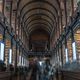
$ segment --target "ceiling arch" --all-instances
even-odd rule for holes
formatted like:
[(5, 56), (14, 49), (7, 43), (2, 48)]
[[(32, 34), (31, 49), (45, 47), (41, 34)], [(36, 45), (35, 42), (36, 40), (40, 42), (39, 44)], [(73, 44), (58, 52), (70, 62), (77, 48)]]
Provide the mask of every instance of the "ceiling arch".
[[(46, 28), (50, 29), (51, 30), (52, 30), (51, 26), (48, 24), (44, 22), (46, 21), (39, 21), (31, 23), (29, 26), (28, 25), (26, 29), (28, 30), (30, 28), (34, 25), (36, 24), (41, 25), (42, 24), (46, 26)], [(44, 27), (44, 26), (43, 25), (43, 27)]]
[(48, 35), (49, 38), (50, 36), (50, 35), (48, 31), (43, 28), (35, 28), (30, 32), (30, 36), (36, 34), (36, 32), (41, 31), (39, 32), (44, 31), (41, 33), (44, 33)]
[(54, 24), (54, 21), (56, 24), (56, 21), (46, 14), (42, 13), (38, 13), (40, 14), (36, 13), (34, 14), (33, 14), (27, 17), (29, 18), (25, 18), (27, 19), (23, 22), (25, 23), (29, 21), (28, 20), (32, 18), (32, 20), (34, 16), (35, 17), (42, 15), (40, 16), (44, 17), (48, 18), (48, 20), (52, 21), (50, 22)]
[[(28, 1), (26, 5), (38, 1), (40, 2), (44, 0), (34, 0), (33, 2), (32, 0), (27, 0)], [(21, 5), (20, 4), (22, 0), (19, 0), (17, 1), (17, 9), (19, 9)], [(49, 1), (47, 1), (47, 3), (53, 6), (52, 0), (51, 1), (49, 0)], [(56, 0), (57, 3), (60, 10), (60, 1), (59, 0)], [(54, 2), (55, 0), (53, 0)], [(29, 1), (30, 1), (30, 2)], [(49, 1), (50, 1), (50, 2)], [(24, 5), (25, 6), (25, 5)]]
[[(56, 18), (53, 12), (45, 8), (41, 8), (41, 7), (33, 8), (28, 10), (28, 11), (25, 12), (25, 13), (23, 14), (22, 19), (24, 19), (25, 16), (27, 15), (30, 14), (30, 11), (31, 13), (35, 13), (35, 11), (37, 11), (37, 10), (42, 10), (45, 11), (45, 15), (47, 11), (49, 14), (52, 15), (53, 18), (56, 19)], [(33, 12), (34, 11), (34, 12)]]
[(30, 26), (30, 29), (28, 29), (29, 36), (31, 32), (36, 29), (40, 29), (38, 28), (45, 30), (50, 34), (51, 34), (51, 30), (47, 27), (46, 29), (46, 25), (42, 24), (38, 25), (40, 24), (34, 24), (34, 26), (33, 24), (31, 28)]
[[(42, 24), (46, 26), (46, 28), (48, 28), (50, 30), (53, 28), (49, 27), (51, 26), (43, 22), (36, 22), (31, 24), (26, 28), (29, 32), (29, 28), (33, 27), (32, 26), (37, 24), (40, 25)], [(44, 26), (43, 25), (43, 27), (44, 27)]]
[(55, 6), (53, 5), (49, 2), (45, 0), (33, 0), (28, 2), (21, 8), (20, 13), (21, 15), (21, 13), (24, 9), (25, 7), (32, 4), (32, 3), (36, 3), (37, 2), (46, 4), (52, 6), (50, 7), (54, 7), (53, 8), (57, 14), (58, 12)]
[(48, 31), (49, 29), (50, 34), (54, 29), (55, 28), (59, 25), (57, 25), (60, 12), (60, 7), (59, 0), (18, 0), (17, 5), (18, 12), (21, 18), (20, 17), (20, 22), (21, 22), (28, 32), (34, 30), (33, 28), (35, 28), (36, 30), (37, 26), (37, 25), (41, 25)]
[(33, 19), (27, 23), (26, 27), (31, 23), (36, 21), (40, 21), (41, 20), (46, 22), (52, 27), (54, 26), (47, 20), (43, 18), (36, 18), (34, 19)]
[[(49, 12), (49, 14), (51, 14), (55, 21), (56, 18), (52, 12), (44, 8), (34, 8), (34, 10), (37, 9), (39, 9), (44, 10)], [(29, 10), (32, 11), (33, 9)], [(23, 22), (23, 19), (22, 20)], [(51, 22), (51, 24), (52, 24), (52, 23)]]

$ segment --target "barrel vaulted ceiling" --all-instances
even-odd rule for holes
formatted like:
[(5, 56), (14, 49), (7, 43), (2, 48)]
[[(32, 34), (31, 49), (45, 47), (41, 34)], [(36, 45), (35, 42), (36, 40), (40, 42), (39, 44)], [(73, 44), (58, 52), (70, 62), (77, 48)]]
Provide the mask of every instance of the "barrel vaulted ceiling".
[(44, 29), (45, 30), (51, 34), (54, 29), (56, 28), (58, 21), (60, 14), (61, 16), (60, 11), (60, 5), (58, 0), (18, 0), (17, 5), (17, 7), (18, 15), (21, 16), (20, 19), (20, 21), (24, 26), (28, 34), (29, 34), (34, 30), (40, 28)]

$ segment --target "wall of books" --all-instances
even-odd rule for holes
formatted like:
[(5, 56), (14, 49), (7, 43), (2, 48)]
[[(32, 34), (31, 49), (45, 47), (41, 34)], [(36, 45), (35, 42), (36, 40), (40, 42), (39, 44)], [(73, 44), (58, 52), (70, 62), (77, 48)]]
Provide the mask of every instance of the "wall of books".
[(11, 38), (7, 31), (6, 30), (5, 41), (5, 62), (7, 66), (9, 62), (9, 49), (11, 49)]
[(12, 64), (14, 65), (15, 64), (15, 60), (16, 50), (16, 42), (13, 38), (12, 43)]
[(63, 42), (62, 46), (62, 50), (63, 56), (62, 54), (63, 58), (63, 64), (67, 63), (66, 62), (66, 58), (65, 47), (65, 43)]
[(4, 30), (1, 26), (0, 24), (0, 41), (4, 40), (3, 39)]
[(17, 64), (18, 66), (19, 62), (20, 50), (19, 46), (17, 46)]
[(0, 60), (2, 60), (3, 62), (4, 58), (4, 45), (3, 38), (4, 30), (0, 25)]
[(59, 46), (59, 65), (62, 66), (61, 57), (61, 46)]
[(76, 44), (77, 54), (78, 61), (80, 62), (80, 28), (79, 28), (73, 33), (75, 33), (74, 36)]
[(72, 62), (72, 61), (73, 57), (72, 59), (73, 55), (72, 48), (72, 43), (71, 36), (69, 36), (69, 39), (68, 37), (67, 42), (68, 54), (70, 62)]

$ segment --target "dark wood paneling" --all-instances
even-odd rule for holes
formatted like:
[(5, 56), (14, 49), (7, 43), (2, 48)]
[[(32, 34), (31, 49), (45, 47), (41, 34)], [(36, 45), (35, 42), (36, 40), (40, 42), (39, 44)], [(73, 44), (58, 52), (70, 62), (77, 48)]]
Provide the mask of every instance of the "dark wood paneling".
[(76, 70), (74, 71), (61, 71), (62, 75), (62, 77), (63, 79), (61, 80), (80, 80), (80, 72), (76, 72)]
[(0, 72), (0, 80), (25, 80), (23, 79), (27, 77), (28, 76), (24, 77), (23, 73), (22, 75), (18, 74), (15, 75), (14, 72)]

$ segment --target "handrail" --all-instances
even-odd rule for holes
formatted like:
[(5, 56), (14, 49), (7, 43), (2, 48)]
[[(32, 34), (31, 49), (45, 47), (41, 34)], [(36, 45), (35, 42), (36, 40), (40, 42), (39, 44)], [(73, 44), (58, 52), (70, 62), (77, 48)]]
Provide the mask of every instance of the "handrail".
[(73, 79), (76, 80), (80, 80), (80, 71), (75, 71), (77, 70), (73, 71), (67, 70), (62, 70), (61, 73), (63, 77), (63, 80)]
[(52, 55), (52, 52), (50, 51), (42, 51), (38, 52), (34, 51), (28, 51), (27, 55)]
[(7, 80), (5, 79), (8, 78), (9, 78), (14, 75), (14, 72), (0, 72), (0, 80), (3, 79)]

